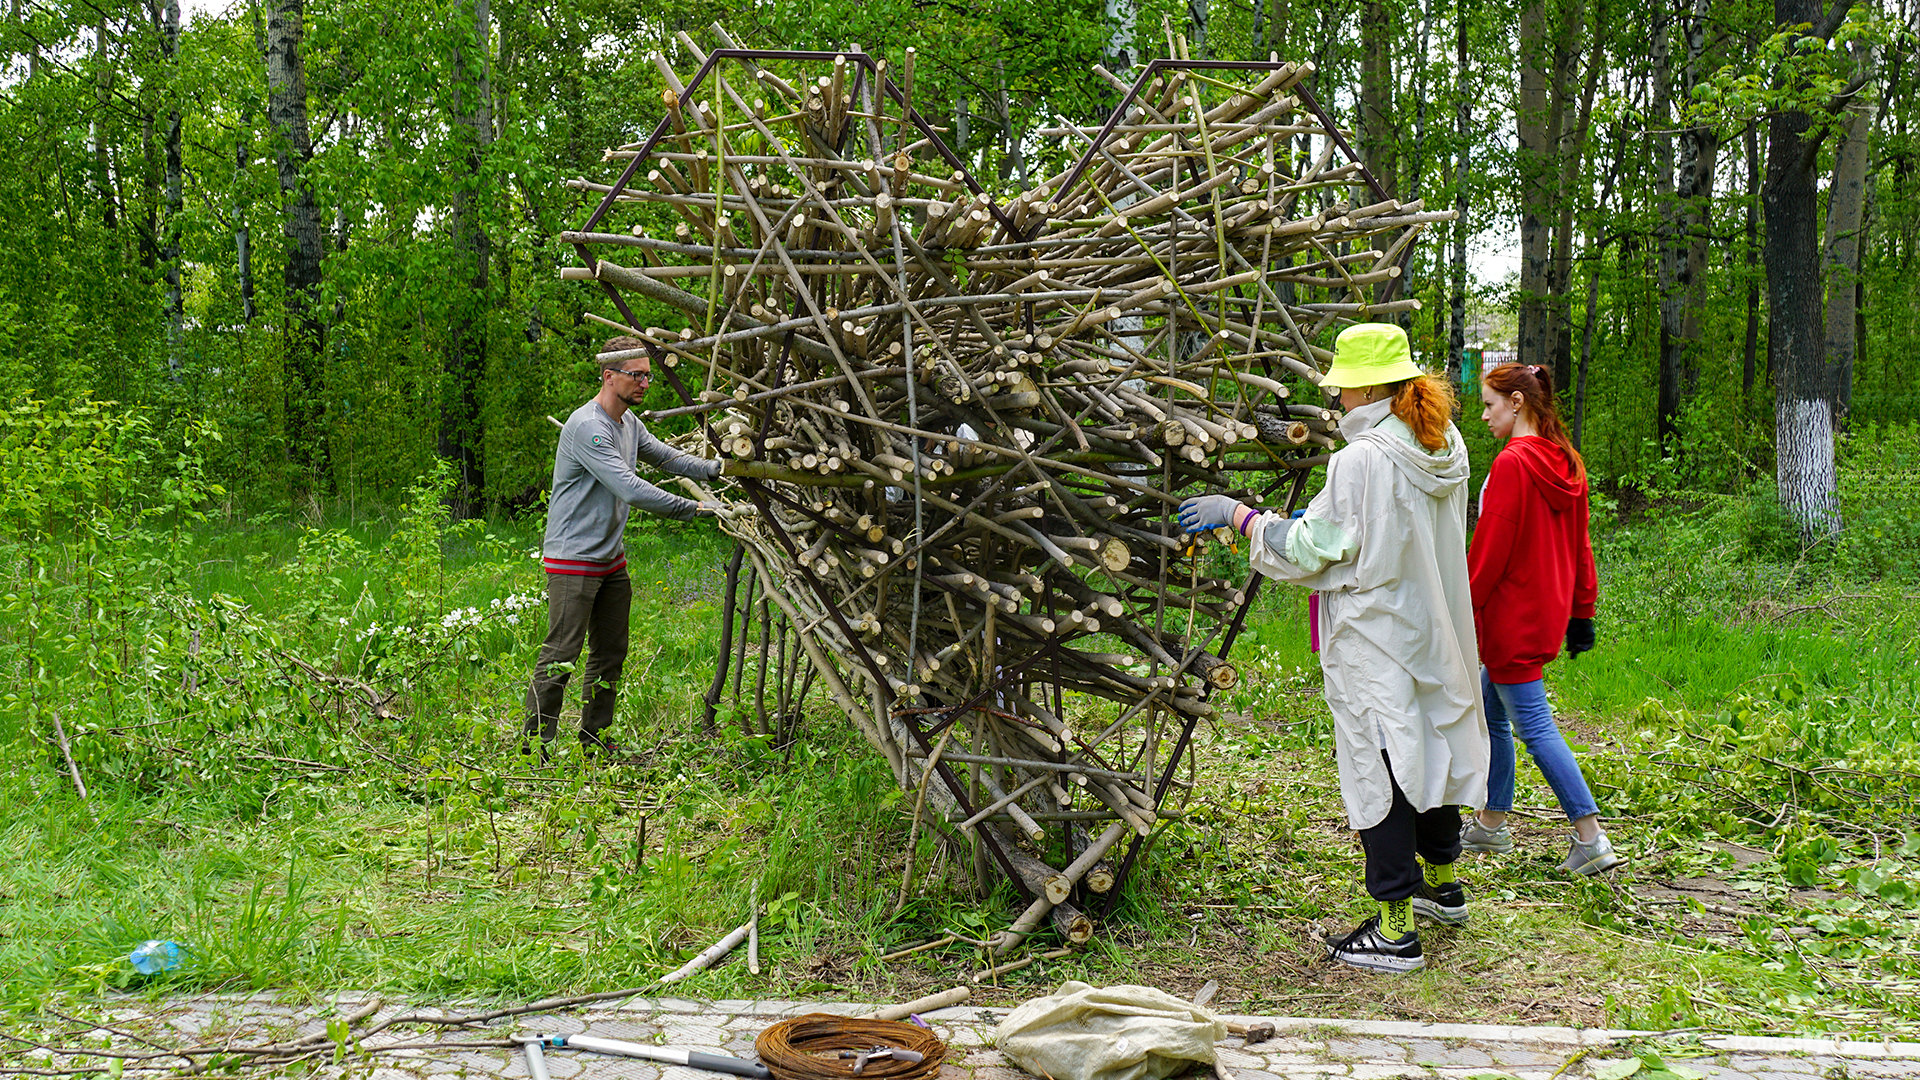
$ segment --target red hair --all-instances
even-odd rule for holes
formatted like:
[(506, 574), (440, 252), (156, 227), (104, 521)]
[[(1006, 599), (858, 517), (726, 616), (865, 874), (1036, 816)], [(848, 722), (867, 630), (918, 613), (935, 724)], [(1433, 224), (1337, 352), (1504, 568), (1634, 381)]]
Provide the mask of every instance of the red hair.
[(1429, 374), (1422, 374), (1395, 384), (1393, 388), (1391, 412), (1409, 426), (1419, 443), (1429, 451), (1439, 451), (1447, 445), (1446, 432), (1455, 409), (1455, 396), (1449, 380)]
[(1572, 463), (1577, 477), (1584, 478), (1586, 474), (1583, 458), (1575, 447), (1557, 410), (1552, 371), (1549, 366), (1506, 363), (1492, 368), (1483, 375), (1482, 382), (1489, 388), (1503, 396), (1517, 392), (1523, 395), (1522, 409), (1531, 417), (1539, 435), (1555, 443), (1565, 452)]

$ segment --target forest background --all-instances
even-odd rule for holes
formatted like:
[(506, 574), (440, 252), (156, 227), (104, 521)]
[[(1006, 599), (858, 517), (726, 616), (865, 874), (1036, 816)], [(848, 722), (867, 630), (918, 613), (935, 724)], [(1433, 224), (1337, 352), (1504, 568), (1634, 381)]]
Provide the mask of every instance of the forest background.
[[(684, 70), (694, 63), (675, 35), (721, 18), (747, 44), (919, 54), (915, 101), (991, 185), (1010, 194), (1075, 150), (1032, 131), (1102, 118), (1121, 80), (1183, 33), (1196, 56), (1312, 60), (1311, 91), (1331, 109), (1390, 193), (1461, 213), (1416, 250), (1407, 288), (1425, 307), (1406, 321), (1425, 363), (1456, 369), (1473, 306), (1508, 312), (1522, 362), (1553, 364), (1596, 477), (1734, 493), (1772, 485), (1810, 535), (1836, 528), (1832, 435), (1920, 416), (1920, 378), (1912, 369), (1918, 228), (1912, 11), (1845, 0), (1632, 5), (1614, 0), (1417, 0), (959, 3), (612, 4), (594, 0), (445, 4), (269, 0), (183, 14), (177, 1), (11, 0), (0, 102), (0, 399), (66, 401), (85, 394), (146, 410), (169, 432), (187, 417), (224, 433), (207, 466), (248, 505), (388, 502), (438, 455), (458, 464), (457, 513), (534, 503), (551, 465), (546, 416), (580, 399), (596, 294), (558, 281), (559, 233), (584, 211), (565, 179), (603, 176), (602, 150), (641, 138), (661, 114), (656, 51)], [(1518, 246), (1518, 276), (1482, 282), (1469, 275), (1467, 246)]]
[[(1180, 33), (1198, 55), (1312, 60), (1310, 85), (1392, 193), (1462, 214), (1414, 250), (1407, 326), (1424, 363), (1456, 372), (1479, 326), (1512, 326), (1519, 359), (1553, 366), (1594, 477), (1602, 645), (1551, 681), (1633, 869), (1628, 884), (1565, 881), (1545, 787), (1523, 776), (1523, 856), (1471, 866), (1479, 922), (1436, 938), (1434, 972), (1387, 989), (1325, 973), (1308, 921), (1346, 922), (1361, 904), (1298, 594), (1268, 589), (1252, 615), (1227, 719), (1198, 733), (1204, 779), (1092, 946), (1020, 976), (1186, 984), (1217, 976), (1244, 1012), (1920, 1033), (1920, 603), (1920, 374), (1914, 10), (1863, 3), (1438, 0), (758, 4), (283, 0), (182, 12), (177, 0), (9, 0), (0, 79), (0, 794), (0, 847), (0, 1010), (140, 983), (125, 958), (143, 938), (186, 940), (195, 962), (152, 987), (363, 988), (438, 997), (614, 989), (676, 965), (736, 923), (755, 889), (767, 904), (768, 977), (718, 969), (688, 992), (885, 995), (934, 985), (976, 960), (964, 944), (883, 966), (881, 951), (950, 932), (983, 938), (1013, 914), (909, 829), (902, 793), (829, 710), (774, 732), (727, 713), (698, 729), (714, 665), (723, 541), (704, 527), (635, 519), (628, 545), (641, 579), (619, 731), (645, 750), (619, 767), (514, 765), (518, 703), (543, 625), (536, 547), (556, 416), (592, 393), (595, 292), (559, 280), (559, 235), (586, 211), (568, 178), (607, 179), (603, 150), (638, 140), (661, 116), (658, 52), (683, 74), (714, 19), (749, 46), (917, 52), (915, 103), (999, 192), (1050, 171), (1071, 148), (1032, 132), (1101, 119), (1123, 81)], [(1479, 281), (1470, 256), (1514, 244), (1514, 277)], [(1467, 388), (1466, 432), (1480, 473), (1493, 449)]]

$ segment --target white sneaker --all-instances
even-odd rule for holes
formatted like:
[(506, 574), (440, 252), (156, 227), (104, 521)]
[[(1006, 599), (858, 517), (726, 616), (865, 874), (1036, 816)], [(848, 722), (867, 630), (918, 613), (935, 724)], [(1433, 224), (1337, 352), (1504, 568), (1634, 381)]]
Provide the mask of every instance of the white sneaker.
[(1460, 838), (1463, 850), (1476, 852), (1505, 853), (1511, 851), (1514, 846), (1508, 827), (1503, 823), (1499, 828), (1487, 829), (1475, 815), (1469, 815), (1467, 824), (1462, 828)]
[(1606, 835), (1602, 831), (1592, 843), (1583, 843), (1575, 836), (1571, 838), (1570, 852), (1560, 867), (1569, 872), (1585, 876), (1596, 876), (1621, 865), (1625, 860), (1614, 851)]

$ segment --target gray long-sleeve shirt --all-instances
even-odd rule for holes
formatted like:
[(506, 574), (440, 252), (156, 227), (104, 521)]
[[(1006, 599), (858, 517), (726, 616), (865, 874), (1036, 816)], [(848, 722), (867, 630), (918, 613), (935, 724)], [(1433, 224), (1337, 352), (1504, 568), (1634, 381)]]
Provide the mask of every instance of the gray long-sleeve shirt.
[(719, 474), (720, 463), (680, 452), (652, 435), (630, 410), (617, 422), (594, 400), (589, 400), (571, 413), (559, 436), (542, 555), (547, 559), (608, 563), (622, 558), (623, 536), (630, 506), (680, 520), (691, 519), (699, 503), (664, 491), (635, 475), (636, 459), (642, 459), (666, 472), (704, 481)]

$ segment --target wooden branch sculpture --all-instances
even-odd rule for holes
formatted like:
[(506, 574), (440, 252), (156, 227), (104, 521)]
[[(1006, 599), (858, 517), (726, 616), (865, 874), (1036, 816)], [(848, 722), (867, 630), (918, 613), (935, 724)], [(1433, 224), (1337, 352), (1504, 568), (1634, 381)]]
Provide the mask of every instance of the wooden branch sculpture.
[[(645, 417), (697, 416), (699, 452), (723, 456), (731, 482), (705, 495), (755, 510), (724, 523), (738, 541), (715, 702), (731, 662), (744, 665), (755, 585), (764, 694), (770, 620), (779, 623), (781, 681), (805, 665), (938, 824), (969, 836), (984, 884), (997, 874), (1032, 904), (1000, 945), (1048, 924), (1078, 942), (1092, 926), (1067, 900), (1076, 890), (1115, 893), (1139, 844), (1183, 787), (1175, 773), (1211, 692), (1236, 681), (1227, 656), (1255, 587), (1216, 577), (1171, 520), (1183, 493), (1225, 488), (1253, 501), (1297, 500), (1308, 471), (1333, 447), (1335, 417), (1314, 387), (1338, 326), (1419, 308), (1394, 296), (1411, 243), (1427, 223), (1451, 218), (1384, 195), (1300, 83), (1310, 64), (1153, 61), (1122, 95), (1106, 125), (1042, 131), (1078, 153), (1073, 166), (1002, 202), (986, 193), (912, 106), (912, 51), (897, 75), (872, 55), (740, 50), (718, 26), (713, 53), (680, 36), (701, 67), (685, 83), (658, 57), (666, 115), (647, 141), (607, 152), (625, 166), (614, 184), (571, 182), (599, 202), (581, 230), (564, 234), (582, 260), (562, 276), (598, 282), (645, 348), (611, 357), (649, 356), (685, 403)], [(646, 325), (633, 302), (676, 312), (677, 332)], [(1112, 703), (1108, 718), (1076, 721), (1085, 698)], [(743, 603), (733, 589), (743, 564), (751, 580)], [(1108, 852), (1136, 837), (1117, 871)], [(1020, 839), (1065, 870), (1019, 851)]]

